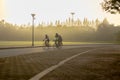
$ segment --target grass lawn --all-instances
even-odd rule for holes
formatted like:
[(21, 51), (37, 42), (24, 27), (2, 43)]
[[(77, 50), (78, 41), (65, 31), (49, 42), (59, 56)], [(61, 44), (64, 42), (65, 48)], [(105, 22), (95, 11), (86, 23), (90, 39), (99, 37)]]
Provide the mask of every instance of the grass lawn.
[[(13, 47), (26, 46), (31, 46), (32, 44), (32, 42), (30, 41), (0, 41), (0, 47)], [(107, 43), (108, 44), (113, 43), (115, 42), (63, 42), (64, 45), (73, 45), (86, 44), (106, 44)], [(34, 45), (35, 43), (35, 46), (41, 46), (45, 43), (42, 41), (35, 41)], [(54, 42), (50, 42), (51, 45), (55, 43)]]

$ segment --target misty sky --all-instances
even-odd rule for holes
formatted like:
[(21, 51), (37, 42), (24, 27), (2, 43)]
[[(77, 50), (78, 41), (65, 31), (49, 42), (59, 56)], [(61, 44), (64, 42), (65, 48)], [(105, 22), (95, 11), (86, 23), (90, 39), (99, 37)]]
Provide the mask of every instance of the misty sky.
[(24, 24), (31, 23), (31, 19), (32, 19), (30, 14), (33, 13), (37, 14), (36, 15), (36, 23), (43, 22), (41, 21), (47, 22), (51, 22), (49, 21), (55, 22), (53, 21), (58, 20), (65, 21), (66, 18), (71, 17), (70, 13), (73, 12), (75, 12), (75, 14), (74, 18), (76, 19), (78, 18), (82, 20), (86, 17), (87, 18), (90, 20), (95, 20), (97, 18), (101, 20), (105, 18), (106, 16), (111, 23), (118, 24), (120, 25), (120, 15), (112, 15), (108, 13), (104, 12), (103, 11), (100, 5), (100, 3), (104, 0), (0, 0), (0, 18), (12, 23), (20, 24)]

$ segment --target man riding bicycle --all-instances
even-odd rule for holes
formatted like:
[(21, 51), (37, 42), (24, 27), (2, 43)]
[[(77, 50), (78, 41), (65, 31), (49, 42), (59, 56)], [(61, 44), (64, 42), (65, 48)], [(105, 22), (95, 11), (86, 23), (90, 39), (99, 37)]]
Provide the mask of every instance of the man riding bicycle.
[(62, 46), (62, 39), (61, 34), (60, 36), (57, 32), (55, 35), (55, 40), (54, 38), (55, 44), (55, 45), (57, 48), (61, 46)]
[(43, 41), (45, 42), (45, 46), (48, 47), (49, 47), (49, 40), (50, 42), (48, 35), (46, 33), (44, 40)]

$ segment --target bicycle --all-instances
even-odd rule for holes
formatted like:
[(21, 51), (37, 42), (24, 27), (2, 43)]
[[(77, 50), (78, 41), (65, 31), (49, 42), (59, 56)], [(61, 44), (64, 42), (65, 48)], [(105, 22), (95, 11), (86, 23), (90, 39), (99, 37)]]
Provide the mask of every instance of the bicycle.
[(43, 49), (49, 49), (50, 46), (49, 41), (45, 40), (43, 44)]
[(62, 48), (63, 45), (62, 42), (60, 42), (56, 41), (55, 43), (54, 41), (53, 48)]

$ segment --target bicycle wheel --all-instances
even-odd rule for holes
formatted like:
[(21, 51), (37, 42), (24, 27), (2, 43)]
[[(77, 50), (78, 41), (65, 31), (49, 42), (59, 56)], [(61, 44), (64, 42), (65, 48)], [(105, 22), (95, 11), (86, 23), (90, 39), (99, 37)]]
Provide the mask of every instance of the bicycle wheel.
[(49, 49), (50, 46), (48, 41), (45, 41), (43, 44), (43, 49)]

